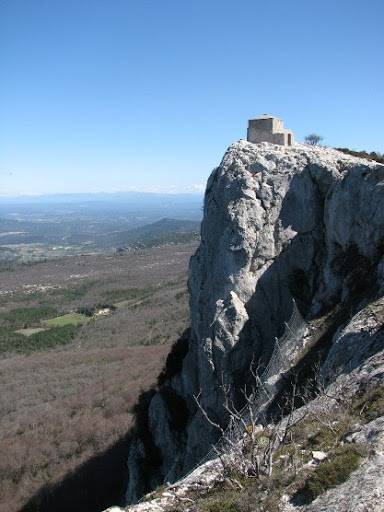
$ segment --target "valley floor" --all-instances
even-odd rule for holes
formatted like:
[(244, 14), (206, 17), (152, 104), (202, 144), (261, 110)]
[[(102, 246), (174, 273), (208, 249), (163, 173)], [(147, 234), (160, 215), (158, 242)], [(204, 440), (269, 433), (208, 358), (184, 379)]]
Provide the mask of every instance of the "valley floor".
[[(126, 434), (131, 424), (133, 406), (140, 392), (155, 382), (172, 342), (183, 332), (189, 322), (186, 287), (186, 273), (189, 258), (195, 249), (195, 243), (156, 248), (115, 257), (101, 256), (73, 257), (18, 267), (15, 271), (1, 272), (0, 319), (0, 385), (2, 390), (0, 400), (0, 511), (16, 512), (45, 485), (54, 486), (95, 456), (104, 452)], [(53, 326), (44, 322), (65, 318), (65, 324), (79, 315), (78, 311), (93, 311), (102, 304), (114, 305), (110, 314), (96, 318), (89, 315), (89, 321), (64, 325)], [(27, 336), (17, 331), (32, 330)], [(53, 333), (57, 342), (51, 344)], [(41, 333), (42, 325), (49, 329)]]

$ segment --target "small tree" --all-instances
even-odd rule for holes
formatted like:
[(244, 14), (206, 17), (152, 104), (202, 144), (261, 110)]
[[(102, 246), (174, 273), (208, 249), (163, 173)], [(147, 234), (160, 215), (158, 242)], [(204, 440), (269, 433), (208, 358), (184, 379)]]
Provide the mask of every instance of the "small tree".
[(319, 144), (323, 139), (323, 137), (317, 134), (313, 133), (305, 137), (305, 141), (307, 144), (315, 146)]
[[(224, 384), (224, 376), (222, 376), (223, 383), (220, 387), (224, 398), (223, 406), (229, 417), (227, 428), (223, 428), (220, 423), (211, 418), (200, 402), (200, 394), (194, 397), (195, 401), (203, 416), (208, 422), (212, 426), (220, 432), (221, 436), (218, 442), (211, 447), (221, 461), (224, 476), (231, 479), (231, 474), (239, 472), (243, 478), (254, 477), (259, 479), (263, 477), (271, 477), (273, 472), (274, 458), (277, 451), (286, 441), (290, 432), (307, 417), (306, 398), (305, 393), (298, 394), (296, 380), (292, 381), (292, 389), (278, 408), (281, 412), (277, 414), (275, 423), (267, 424), (264, 418), (259, 417), (259, 408), (261, 403), (272, 399), (267, 386), (260, 375), (260, 366), (256, 366), (252, 359), (249, 370), (253, 379), (253, 384), (249, 390), (243, 389), (242, 394), (246, 404), (240, 411), (235, 405), (232, 399), (232, 392), (231, 387)], [(299, 400), (304, 406), (295, 414), (295, 404)], [(237, 481), (233, 481), (239, 485)]]

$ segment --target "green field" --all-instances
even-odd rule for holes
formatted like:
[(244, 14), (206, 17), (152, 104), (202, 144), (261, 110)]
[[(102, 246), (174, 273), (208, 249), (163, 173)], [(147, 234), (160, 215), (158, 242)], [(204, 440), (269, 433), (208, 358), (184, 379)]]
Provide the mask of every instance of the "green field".
[(25, 328), (16, 330), (15, 333), (23, 335), (28, 337), (33, 335), (47, 330), (46, 328), (40, 327), (32, 327), (28, 328)]
[[(21, 302), (22, 307), (15, 307), (5, 311), (4, 305), (0, 315), (0, 353), (14, 352), (28, 354), (32, 352), (43, 350), (70, 343), (84, 326), (91, 322), (90, 328), (92, 329), (93, 321), (99, 322), (105, 316), (98, 313), (104, 308), (108, 307), (112, 315), (115, 310), (119, 310), (119, 318), (124, 320), (121, 310), (130, 310), (147, 307), (161, 289), (165, 294), (170, 290), (177, 289), (177, 302), (182, 301), (185, 294), (182, 280), (177, 277), (159, 284), (147, 283), (144, 287), (126, 286), (112, 288), (110, 284), (103, 281), (89, 280), (63, 287), (58, 284), (44, 292), (38, 290), (32, 294), (25, 294), (19, 293), (12, 296), (12, 301), (16, 306)], [(169, 339), (163, 332), (163, 325), (160, 329), (155, 321), (148, 334), (143, 339), (142, 344), (160, 344)], [(32, 265), (23, 268), (28, 268), (33, 272), (41, 268)], [(153, 306), (160, 307), (155, 300)], [(114, 281), (115, 286), (121, 282)], [(138, 333), (138, 340), (142, 338)]]
[(63, 315), (52, 318), (48, 320), (44, 320), (40, 323), (49, 327), (61, 327), (65, 326), (70, 325), (76, 326), (84, 324), (90, 321), (91, 318), (79, 313), (69, 313), (64, 315)]

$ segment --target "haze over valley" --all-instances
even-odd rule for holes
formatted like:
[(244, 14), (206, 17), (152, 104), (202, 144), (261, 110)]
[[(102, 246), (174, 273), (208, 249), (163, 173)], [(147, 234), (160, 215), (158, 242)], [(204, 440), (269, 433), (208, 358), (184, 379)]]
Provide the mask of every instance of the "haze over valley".
[(169, 243), (186, 242), (198, 238), (202, 204), (202, 196), (190, 194), (159, 194), (129, 192), (109, 194), (61, 194), (50, 196), (3, 198), (0, 204), (0, 263), (4, 264), (11, 261), (26, 262), (35, 261), (47, 258), (88, 253), (113, 253), (116, 249), (131, 250)]

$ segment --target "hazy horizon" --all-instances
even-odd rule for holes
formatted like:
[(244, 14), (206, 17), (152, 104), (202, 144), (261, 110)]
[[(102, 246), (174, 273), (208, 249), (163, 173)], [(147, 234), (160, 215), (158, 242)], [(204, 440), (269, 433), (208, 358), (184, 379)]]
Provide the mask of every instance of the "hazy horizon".
[(168, 196), (173, 197), (177, 196), (202, 198), (204, 194), (204, 188), (198, 190), (182, 191), (172, 190), (170, 189), (162, 191), (158, 190), (140, 190), (136, 189), (128, 190), (119, 190), (109, 191), (101, 190), (88, 192), (86, 191), (51, 192), (47, 193), (31, 193), (27, 194), (23, 193), (15, 194), (5, 194), (0, 192), (0, 198), (9, 199), (33, 198), (34, 199), (59, 196), (63, 197), (68, 196), (87, 196), (91, 197), (100, 196), (110, 196), (142, 194), (148, 196)]

